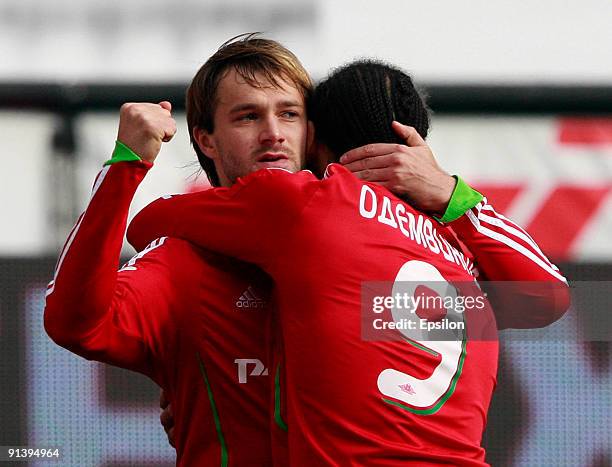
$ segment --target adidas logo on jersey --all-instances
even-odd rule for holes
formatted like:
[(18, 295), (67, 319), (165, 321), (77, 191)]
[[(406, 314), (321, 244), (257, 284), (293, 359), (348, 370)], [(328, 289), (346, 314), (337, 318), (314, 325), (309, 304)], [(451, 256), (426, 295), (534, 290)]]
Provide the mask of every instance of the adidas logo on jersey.
[(249, 286), (241, 295), (236, 302), (236, 308), (263, 308), (268, 305), (265, 300), (260, 298), (258, 294), (252, 286)]

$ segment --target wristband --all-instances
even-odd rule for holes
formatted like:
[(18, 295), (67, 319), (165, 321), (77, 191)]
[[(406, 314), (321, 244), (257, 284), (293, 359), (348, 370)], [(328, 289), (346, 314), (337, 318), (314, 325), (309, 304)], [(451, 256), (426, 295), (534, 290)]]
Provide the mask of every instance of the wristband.
[(111, 159), (110, 159), (104, 163), (104, 166), (110, 165), (118, 162), (131, 161), (142, 161), (142, 159), (127, 146), (118, 140), (117, 139), (115, 146)]
[(453, 221), (464, 215), (467, 211), (475, 206), (483, 199), (483, 195), (469, 186), (466, 182), (458, 176), (453, 175), (457, 182), (450, 199), (446, 210), (444, 214), (441, 218), (436, 218), (443, 223), (448, 223)]

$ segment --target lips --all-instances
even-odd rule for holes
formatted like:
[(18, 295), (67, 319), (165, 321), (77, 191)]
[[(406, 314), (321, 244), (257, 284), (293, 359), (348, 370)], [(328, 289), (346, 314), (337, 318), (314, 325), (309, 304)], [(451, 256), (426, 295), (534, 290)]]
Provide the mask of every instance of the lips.
[(277, 162), (283, 160), (287, 160), (288, 158), (286, 154), (282, 153), (277, 153), (267, 152), (260, 156), (257, 160), (257, 162)]

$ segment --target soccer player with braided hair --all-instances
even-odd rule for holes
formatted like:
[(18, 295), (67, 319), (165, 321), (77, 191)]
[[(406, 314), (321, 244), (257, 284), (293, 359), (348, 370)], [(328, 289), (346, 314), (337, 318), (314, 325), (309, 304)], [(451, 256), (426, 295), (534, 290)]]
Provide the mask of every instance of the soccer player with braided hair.
[[(468, 254), (456, 240), (453, 230), (474, 254), (491, 280), (503, 280), (508, 274), (560, 287), (537, 312), (550, 323), (567, 309), (566, 281), (521, 228), (496, 213), (481, 194), (438, 168), (420, 133), (412, 127), (423, 124), (423, 115), (401, 109), (425, 109), (424, 103), (402, 101), (421, 100), (408, 80), (397, 80), (397, 70), (380, 63), (360, 62), (333, 73), (313, 96), (310, 109), (321, 134), (320, 154), (329, 154), (337, 161), (342, 150), (350, 149), (343, 157), (347, 164), (364, 163), (360, 177), (389, 178), (379, 163), (403, 151), (430, 165), (429, 175), (416, 179), (411, 195), (416, 201), (408, 204), (379, 185), (362, 181), (341, 164), (329, 164), (321, 181), (310, 172), (264, 169), (237, 180), (234, 186), (156, 200), (135, 217), (128, 231), (128, 239), (138, 250), (162, 234), (181, 238), (203, 247), (256, 264), (273, 278), (278, 306), (277, 327), (281, 342), (275, 349), (274, 429), (287, 431), (289, 458), (276, 460), (281, 465), (311, 466), (315, 465), (422, 466), (445, 465), (486, 466), (481, 440), (496, 376), (498, 347), (494, 339), (495, 325), (490, 308), (484, 307), (479, 322), (488, 337), (483, 340), (468, 339), (463, 331), (439, 342), (430, 332), (395, 327), (392, 340), (365, 340), (362, 333), (363, 315), (374, 311), (362, 302), (365, 281), (381, 281), (383, 294), (390, 297), (397, 281), (412, 281), (426, 288), (439, 284), (474, 284), (474, 268)], [(439, 190), (423, 196), (433, 179), (445, 179)], [(389, 126), (407, 143), (404, 150), (389, 130)], [(343, 87), (338, 99), (326, 90)], [(409, 127), (393, 122), (400, 114)], [(439, 318), (425, 315), (422, 319), (434, 324)], [(384, 106), (381, 120), (374, 106)], [(352, 145), (347, 135), (358, 140)]]

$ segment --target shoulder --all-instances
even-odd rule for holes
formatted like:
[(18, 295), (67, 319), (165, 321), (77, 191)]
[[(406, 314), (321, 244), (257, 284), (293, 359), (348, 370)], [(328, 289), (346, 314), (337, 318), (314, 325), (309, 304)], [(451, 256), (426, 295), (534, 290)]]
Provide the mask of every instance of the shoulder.
[(306, 170), (293, 173), (283, 169), (263, 169), (238, 179), (226, 193), (229, 198), (242, 200), (259, 212), (270, 210), (293, 211), (302, 207), (321, 186), (321, 182), (311, 172)]
[(293, 173), (285, 169), (279, 168), (268, 168), (259, 170), (237, 180), (235, 185), (228, 190), (238, 191), (246, 187), (257, 187), (263, 190), (269, 190), (273, 191), (279, 189), (285, 189), (295, 191), (308, 184), (318, 183), (320, 181), (310, 171), (304, 170)]
[(167, 237), (161, 237), (154, 240), (125, 264), (122, 269), (137, 264), (151, 269), (160, 268), (167, 270), (172, 275), (178, 276), (185, 271), (189, 275), (196, 271), (208, 275), (214, 269), (229, 271), (234, 273), (243, 269), (253, 270), (257, 268), (240, 261), (197, 246), (188, 241), (177, 238)]
[[(145, 269), (157, 273), (166, 270), (178, 276), (186, 267), (192, 270), (197, 267), (202, 260), (201, 250), (196, 247), (187, 241), (175, 238), (164, 237), (156, 238), (124, 264), (120, 271), (128, 271), (138, 269)], [(181, 269), (174, 270), (174, 267), (178, 264), (182, 265)]]
[(153, 284), (155, 289), (171, 290), (175, 292), (186, 293), (190, 290), (197, 291), (204, 283), (207, 290), (216, 289), (220, 293), (236, 287), (240, 288), (245, 281), (256, 283), (262, 275), (261, 270), (253, 265), (217, 253), (197, 246), (187, 241), (178, 238), (162, 237), (155, 240), (124, 264), (120, 270), (119, 280), (138, 280)]
[(333, 178), (331, 177), (340, 178), (350, 176), (355, 179), (357, 178), (353, 176), (352, 172), (342, 165), (338, 163), (331, 163), (327, 165), (323, 177), (325, 179)]

